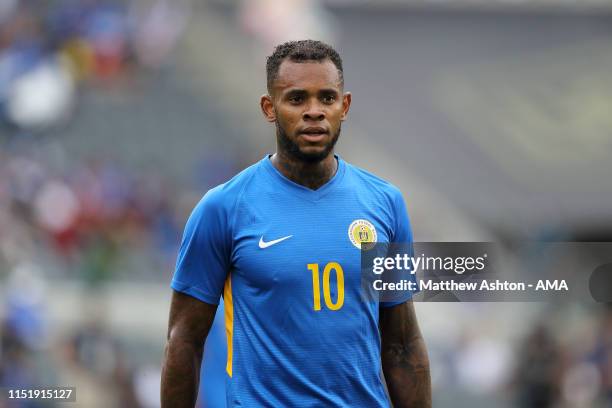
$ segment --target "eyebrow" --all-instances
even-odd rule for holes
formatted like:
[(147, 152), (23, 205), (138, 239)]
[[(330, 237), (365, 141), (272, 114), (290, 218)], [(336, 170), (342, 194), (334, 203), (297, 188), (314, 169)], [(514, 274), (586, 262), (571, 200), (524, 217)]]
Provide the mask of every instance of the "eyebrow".
[(285, 93), (286, 96), (293, 96), (298, 95), (300, 96), (305, 95), (308, 93), (305, 89), (295, 88), (293, 89), (291, 89), (286, 92)]
[[(300, 96), (307, 95), (308, 91), (304, 89), (300, 88), (294, 88), (296, 89), (291, 89), (285, 92), (285, 96)], [(339, 94), (339, 91), (335, 89), (331, 88), (327, 88), (319, 90), (318, 94)]]

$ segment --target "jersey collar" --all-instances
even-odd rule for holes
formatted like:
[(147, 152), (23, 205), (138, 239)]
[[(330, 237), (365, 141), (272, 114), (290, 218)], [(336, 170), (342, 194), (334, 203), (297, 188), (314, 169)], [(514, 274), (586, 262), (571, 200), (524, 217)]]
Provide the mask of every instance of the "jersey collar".
[(318, 189), (314, 190), (294, 182), (286, 177), (275, 168), (270, 159), (271, 154), (267, 154), (261, 161), (263, 166), (274, 179), (280, 181), (279, 185), (284, 189), (292, 193), (311, 201), (316, 201), (320, 199), (336, 188), (339, 184), (345, 173), (345, 162), (338, 155), (334, 154), (338, 164), (337, 170), (333, 177)]

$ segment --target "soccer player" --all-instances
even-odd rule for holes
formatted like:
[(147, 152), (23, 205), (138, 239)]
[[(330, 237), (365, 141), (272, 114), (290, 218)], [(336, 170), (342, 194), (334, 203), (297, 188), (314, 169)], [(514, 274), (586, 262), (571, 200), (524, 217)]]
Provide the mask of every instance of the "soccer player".
[(228, 352), (226, 372), (227, 407), (389, 407), (431, 407), (430, 369), (425, 345), (417, 324), (410, 292), (396, 302), (365, 301), (361, 296), (360, 248), (362, 243), (413, 241), (403, 196), (395, 186), (346, 162), (333, 152), (351, 103), (351, 94), (344, 91), (342, 60), (335, 50), (322, 42), (307, 40), (280, 44), (267, 60), (267, 90), (260, 103), (265, 119), (276, 126), (276, 151), (204, 195), (187, 221), (172, 283), (173, 292), (163, 370), (161, 395), (163, 407), (194, 407), (203, 346), (221, 295), (224, 299)]

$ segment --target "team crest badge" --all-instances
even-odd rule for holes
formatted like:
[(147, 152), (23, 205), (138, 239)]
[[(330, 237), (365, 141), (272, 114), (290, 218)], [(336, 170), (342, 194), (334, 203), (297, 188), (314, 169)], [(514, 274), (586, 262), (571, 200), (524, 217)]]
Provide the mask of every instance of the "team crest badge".
[(377, 241), (377, 234), (374, 225), (370, 222), (366, 220), (362, 219), (358, 219), (353, 221), (350, 225), (348, 229), (348, 235), (351, 242), (356, 248), (361, 249), (368, 249), (372, 248)]

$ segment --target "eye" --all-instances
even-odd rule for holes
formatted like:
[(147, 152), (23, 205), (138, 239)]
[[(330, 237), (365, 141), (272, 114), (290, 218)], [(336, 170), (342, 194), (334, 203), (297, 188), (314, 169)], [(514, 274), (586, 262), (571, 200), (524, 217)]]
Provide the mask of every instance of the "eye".
[(303, 98), (302, 97), (298, 95), (293, 95), (295, 96), (290, 96), (288, 100), (289, 100), (289, 102), (293, 104), (297, 104), (301, 103)]
[(335, 102), (336, 101), (336, 97), (333, 95), (326, 95), (322, 97), (323, 101), (323, 102), (327, 104), (331, 104)]

